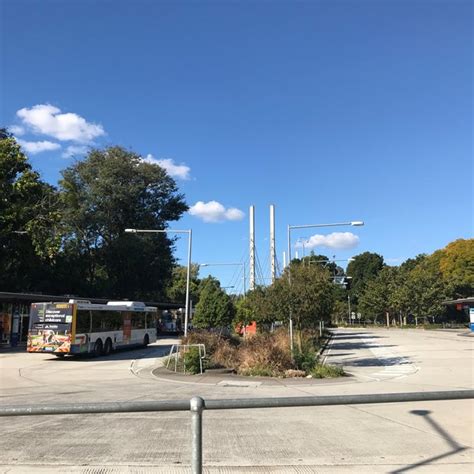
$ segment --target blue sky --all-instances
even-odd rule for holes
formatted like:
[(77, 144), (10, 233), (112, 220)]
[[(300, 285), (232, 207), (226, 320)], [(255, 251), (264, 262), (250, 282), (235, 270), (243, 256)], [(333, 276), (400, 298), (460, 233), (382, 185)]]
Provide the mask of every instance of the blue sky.
[[(457, 238), (473, 237), (472, 120), (472, 5), (470, 1), (338, 1), (288, 2), (242, 1), (238, 2), (81, 1), (2, 0), (1, 124), (13, 126), (34, 164), (46, 180), (56, 185), (60, 172), (88, 147), (120, 144), (169, 167), (195, 213), (170, 226), (194, 229), (193, 262), (248, 262), (248, 206), (256, 205), (256, 245), (263, 276), (269, 277), (269, 203), (276, 205), (277, 253), (281, 265), (286, 244), (286, 226), (364, 220), (365, 226), (293, 231), (292, 240), (313, 238), (315, 252), (344, 259), (367, 250), (380, 253), (392, 265), (423, 252), (430, 253)], [(237, 266), (211, 268), (224, 285), (240, 285)], [(178, 258), (186, 257), (185, 240), (177, 245)], [(344, 235), (327, 236), (335, 232), (352, 232)], [(221, 222), (203, 222), (207, 216)]]

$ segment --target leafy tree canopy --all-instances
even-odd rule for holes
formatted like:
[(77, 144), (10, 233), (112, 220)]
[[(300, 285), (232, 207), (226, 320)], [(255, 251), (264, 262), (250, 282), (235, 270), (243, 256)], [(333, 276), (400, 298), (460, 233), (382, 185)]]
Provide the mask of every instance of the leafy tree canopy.
[[(174, 265), (172, 272), (172, 277), (169, 285), (166, 290), (166, 296), (168, 301), (175, 302), (184, 302), (186, 298), (187, 268), (187, 266)], [(190, 270), (190, 299), (195, 307), (199, 300), (200, 281), (198, 277), (199, 271), (199, 265), (195, 264), (192, 264)]]
[(173, 242), (166, 234), (129, 235), (124, 233), (125, 228), (166, 229), (169, 221), (178, 220), (187, 209), (183, 195), (179, 193), (175, 182), (160, 166), (144, 162), (139, 155), (121, 147), (114, 146), (90, 151), (87, 157), (63, 171), (60, 183), (62, 200), (64, 204), (64, 223), (67, 233), (64, 245), (67, 263), (72, 270), (70, 286), (74, 288), (83, 288), (86, 294), (130, 298), (163, 298), (166, 286), (170, 278), (174, 261), (171, 253)]
[(54, 188), (41, 180), (39, 174), (33, 170), (21, 148), (13, 136), (4, 129), (0, 129), (0, 264), (2, 271), (0, 278), (0, 286), (11, 291), (48, 291), (50, 288), (48, 275), (52, 261), (60, 247), (60, 234), (55, 232), (60, 219), (60, 209), (58, 205), (58, 196)]
[(383, 257), (376, 253), (366, 252), (354, 257), (352, 261), (349, 262), (347, 269), (347, 275), (351, 277), (351, 297), (356, 304), (358, 298), (362, 293), (365, 287), (369, 281), (374, 279), (384, 266), (384, 262)]
[(193, 325), (198, 328), (228, 328), (234, 317), (234, 307), (230, 298), (220, 286), (219, 281), (210, 276), (201, 281), (200, 297), (198, 303), (195, 308), (195, 314), (193, 320)]
[(434, 253), (429, 259), (437, 261), (441, 274), (449, 289), (450, 296), (454, 298), (468, 297), (474, 295), (474, 239), (459, 239), (448, 244), (445, 248)]
[[(287, 321), (291, 310), (296, 329), (301, 329), (315, 327), (321, 319), (329, 321), (334, 301), (334, 285), (329, 271), (317, 266), (296, 265), (292, 263), (291, 267), (286, 269), (282, 277), (278, 278), (269, 290), (269, 298), (276, 320)], [(290, 270), (291, 274), (287, 275)]]

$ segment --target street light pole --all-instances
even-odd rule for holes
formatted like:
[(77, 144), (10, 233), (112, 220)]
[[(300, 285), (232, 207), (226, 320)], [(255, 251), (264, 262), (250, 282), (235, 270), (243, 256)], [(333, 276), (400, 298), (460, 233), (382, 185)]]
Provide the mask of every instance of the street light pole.
[(348, 294), (348, 323), (349, 325), (352, 324), (351, 315), (350, 297), (350, 294)]
[[(361, 221), (351, 221), (347, 222), (322, 224), (294, 225), (288, 225), (287, 230), (287, 238), (288, 246), (287, 244), (288, 256), (288, 278), (289, 284), (291, 287), (291, 230), (295, 229), (310, 228), (330, 227), (341, 226), (363, 226), (365, 222)], [(290, 345), (291, 353), (293, 356), (293, 324), (292, 317), (291, 300), (290, 303), (289, 319), (290, 333)]]
[(185, 313), (184, 334), (185, 338), (187, 336), (188, 324), (190, 317), (189, 311), (190, 309), (190, 284), (191, 262), (192, 236), (192, 229), (183, 230), (169, 229), (125, 229), (126, 233), (172, 233), (182, 234), (183, 233), (188, 234), (188, 248), (187, 269), (186, 288)]

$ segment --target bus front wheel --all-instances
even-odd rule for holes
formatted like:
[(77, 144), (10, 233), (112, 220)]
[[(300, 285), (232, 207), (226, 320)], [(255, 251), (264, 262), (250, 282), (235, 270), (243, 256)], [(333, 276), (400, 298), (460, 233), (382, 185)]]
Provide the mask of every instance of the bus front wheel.
[(103, 354), (103, 344), (101, 339), (99, 339), (95, 341), (93, 353), (95, 357), (99, 356)]

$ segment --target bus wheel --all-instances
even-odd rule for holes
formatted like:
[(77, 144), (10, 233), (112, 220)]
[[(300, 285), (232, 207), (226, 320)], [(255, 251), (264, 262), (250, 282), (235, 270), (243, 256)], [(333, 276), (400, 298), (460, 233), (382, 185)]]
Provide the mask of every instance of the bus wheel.
[(62, 359), (66, 356), (65, 355), (64, 353), (56, 353), (54, 354), (57, 358)]
[(149, 345), (149, 337), (147, 333), (144, 337), (143, 344), (145, 347)]
[(113, 347), (112, 346), (112, 342), (110, 338), (108, 338), (105, 343), (103, 354), (104, 352), (104, 355), (109, 355), (112, 351)]
[(94, 345), (94, 348), (93, 353), (95, 357), (97, 357), (103, 354), (103, 344), (101, 339), (97, 339)]

